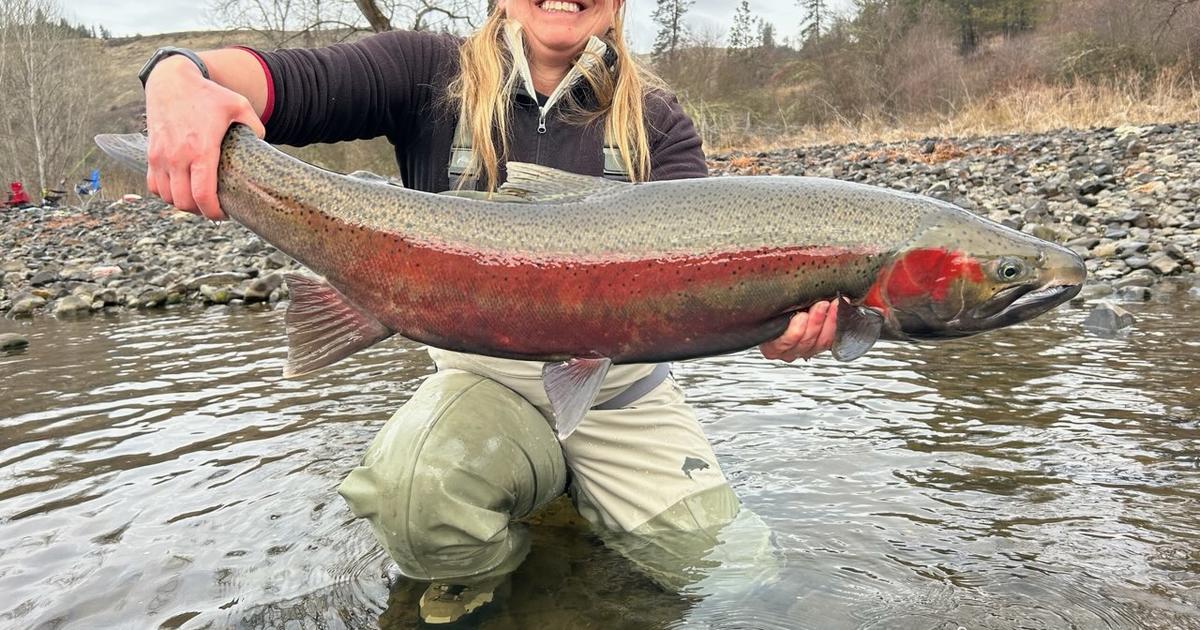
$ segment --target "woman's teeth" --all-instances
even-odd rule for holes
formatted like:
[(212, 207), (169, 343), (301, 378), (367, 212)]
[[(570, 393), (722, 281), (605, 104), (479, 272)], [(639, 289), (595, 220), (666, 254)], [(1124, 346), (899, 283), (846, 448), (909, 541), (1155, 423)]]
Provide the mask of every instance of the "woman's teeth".
[(558, 0), (547, 0), (540, 5), (541, 8), (546, 11), (557, 11), (562, 12), (575, 13), (580, 11), (580, 6), (572, 2), (566, 2)]

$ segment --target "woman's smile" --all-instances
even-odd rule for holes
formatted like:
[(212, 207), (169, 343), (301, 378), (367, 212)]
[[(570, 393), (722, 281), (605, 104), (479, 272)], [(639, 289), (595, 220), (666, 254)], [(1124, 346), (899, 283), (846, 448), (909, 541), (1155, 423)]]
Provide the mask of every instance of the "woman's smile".
[(584, 9), (578, 3), (574, 2), (559, 0), (544, 0), (537, 5), (543, 11), (549, 13), (577, 13)]

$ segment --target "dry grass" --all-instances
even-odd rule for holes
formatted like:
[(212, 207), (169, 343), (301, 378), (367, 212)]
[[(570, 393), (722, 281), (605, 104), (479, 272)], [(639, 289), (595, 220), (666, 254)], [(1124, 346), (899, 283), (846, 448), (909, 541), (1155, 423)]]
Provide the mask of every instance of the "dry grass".
[(1063, 128), (1090, 128), (1200, 120), (1200, 79), (1176, 68), (1167, 68), (1150, 80), (1110, 80), (1094, 83), (1080, 81), (1069, 85), (1035, 82), (1026, 83), (1004, 92), (973, 99), (945, 114), (913, 115), (899, 120), (870, 116), (857, 121), (842, 119), (819, 126), (810, 126), (767, 135), (756, 133), (748, 126), (737, 124), (721, 130), (718, 120), (708, 117), (701, 126), (707, 149), (711, 151), (741, 150), (756, 151), (808, 145), (903, 141), (929, 137), (951, 137), (1043, 132)]

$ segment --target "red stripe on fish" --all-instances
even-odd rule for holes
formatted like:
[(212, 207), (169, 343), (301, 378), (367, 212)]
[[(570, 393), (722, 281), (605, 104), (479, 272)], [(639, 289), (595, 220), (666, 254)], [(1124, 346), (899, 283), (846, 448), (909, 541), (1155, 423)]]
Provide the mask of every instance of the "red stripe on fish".
[[(713, 342), (713, 331), (725, 330), (740, 335), (780, 318), (787, 312), (754, 312), (754, 305), (780, 304), (779, 294), (811, 282), (811, 273), (849, 267), (879, 253), (875, 249), (827, 247), (768, 248), (699, 254), (672, 254), (650, 259), (608, 260), (592, 257), (534, 257), (522, 254), (484, 253), (417, 246), (394, 236), (363, 234), (364, 239), (389, 239), (390, 243), (361, 243), (352, 249), (375, 254), (355, 260), (348, 272), (360, 285), (363, 278), (388, 279), (404, 287), (404, 296), (385, 295), (394, 288), (377, 283), (364, 295), (351, 296), (355, 301), (374, 300), (373, 309), (391, 310), (392, 326), (419, 327), (426, 341), (465, 347), (476, 344), (502, 349), (521, 349), (523, 354), (554, 353), (627, 359), (630, 348), (657, 346), (686, 350)], [(433, 330), (459, 330), (465, 337), (451, 340), (435, 338)], [(463, 296), (457, 286), (473, 286), (473, 294)], [(827, 299), (837, 291), (830, 281)], [(770, 295), (771, 299), (753, 299), (757, 295)]]

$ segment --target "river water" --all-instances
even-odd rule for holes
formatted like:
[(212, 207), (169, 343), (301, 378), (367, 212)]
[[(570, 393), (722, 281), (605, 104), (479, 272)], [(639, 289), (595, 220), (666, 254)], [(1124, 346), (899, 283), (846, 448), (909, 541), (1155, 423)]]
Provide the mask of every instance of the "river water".
[[(760, 560), (731, 561), (713, 571), (724, 576), (676, 593), (663, 591), (566, 513), (534, 526), (534, 549), (492, 606), (467, 626), (495, 628), (1200, 628), (1200, 298), (1184, 286), (1134, 310), (1139, 322), (1129, 334), (1105, 338), (1082, 329), (1083, 309), (1065, 308), (1030, 324), (941, 345), (884, 344), (848, 366), (824, 358), (796, 366), (772, 363), (751, 352), (681, 364), (675, 368), (738, 495), (770, 531), (772, 577), (741, 589), (735, 576)], [(80, 320), (0, 321), (0, 332), (21, 332), (32, 341), (26, 352), (0, 356), (0, 628), (415, 627), (420, 583), (384, 581), (387, 563), (364, 524), (354, 521), (335, 489), (387, 416), (406, 399), (431, 366), (419, 347), (403, 340), (386, 342), (315, 376), (290, 382), (279, 375), (286, 354), (281, 312), (214, 309), (98, 316)]]

